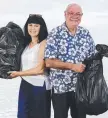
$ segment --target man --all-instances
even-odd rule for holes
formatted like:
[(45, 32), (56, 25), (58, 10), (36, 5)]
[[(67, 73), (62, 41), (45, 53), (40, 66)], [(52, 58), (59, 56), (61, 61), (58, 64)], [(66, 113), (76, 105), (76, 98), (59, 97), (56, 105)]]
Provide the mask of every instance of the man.
[(54, 118), (67, 118), (68, 116), (68, 111), (70, 107), (70, 110), (72, 118), (86, 118), (86, 114), (82, 114), (84, 113), (78, 111), (76, 106), (75, 95), (75, 86), (77, 81), (78, 75), (78, 73), (84, 72), (85, 66), (82, 62), (86, 58), (90, 57), (91, 55), (95, 53), (95, 47), (94, 42), (88, 30), (83, 28), (83, 27), (78, 26), (81, 21), (82, 15), (83, 15), (81, 7), (77, 4), (71, 4), (66, 8), (65, 15), (65, 23), (64, 23), (56, 28), (55, 28), (50, 32), (48, 37), (47, 39), (47, 43), (45, 53), (45, 57), (46, 67), (50, 68), (50, 74), (49, 79), (50, 79), (53, 91), (52, 92), (52, 98), (54, 110)]

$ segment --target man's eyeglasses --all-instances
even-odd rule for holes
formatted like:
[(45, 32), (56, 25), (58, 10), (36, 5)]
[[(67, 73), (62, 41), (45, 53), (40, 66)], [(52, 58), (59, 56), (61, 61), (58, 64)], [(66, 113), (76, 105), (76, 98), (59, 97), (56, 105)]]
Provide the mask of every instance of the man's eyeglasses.
[(43, 16), (40, 14), (29, 14), (29, 18), (30, 17), (34, 16), (41, 17)]
[(80, 17), (84, 14), (83, 13), (79, 13), (67, 12), (67, 15), (72, 16)]

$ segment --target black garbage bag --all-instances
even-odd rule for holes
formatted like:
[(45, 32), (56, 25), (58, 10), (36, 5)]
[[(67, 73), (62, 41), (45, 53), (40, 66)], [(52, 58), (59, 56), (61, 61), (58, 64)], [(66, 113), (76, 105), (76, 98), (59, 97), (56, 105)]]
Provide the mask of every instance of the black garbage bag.
[(0, 78), (6, 79), (10, 79), (9, 74), (6, 72), (13, 71), (18, 71), (20, 68), (20, 56), (23, 50), (24, 37), (22, 29), (16, 24), (12, 22), (9, 22), (6, 27), (4, 27), (0, 28)]
[(108, 46), (104, 44), (97, 44), (96, 46), (96, 50), (103, 56), (108, 57)]
[(76, 96), (77, 106), (80, 112), (83, 112), (89, 115), (98, 115), (103, 113), (107, 111), (108, 109), (108, 88), (106, 82), (104, 78), (103, 71), (103, 66), (102, 61), (103, 55), (106, 56), (107, 56), (108, 50), (107, 52), (108, 48), (106, 45), (97, 45), (97, 47), (104, 51), (101, 51), (96, 53), (94, 57), (93, 55), (91, 58), (85, 60), (84, 63), (86, 66), (86, 68), (84, 72), (80, 74), (76, 85)]

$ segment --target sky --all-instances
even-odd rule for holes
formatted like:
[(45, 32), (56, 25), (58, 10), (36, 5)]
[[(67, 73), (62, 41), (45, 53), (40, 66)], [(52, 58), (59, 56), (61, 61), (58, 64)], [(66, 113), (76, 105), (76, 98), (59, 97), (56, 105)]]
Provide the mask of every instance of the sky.
[(66, 7), (64, 6), (71, 3), (75, 3), (74, 2), (79, 4), (85, 9), (87, 10), (85, 11), (91, 11), (95, 12), (93, 11), (100, 12), (107, 12), (108, 10), (108, 1), (106, 0), (0, 0), (0, 13), (25, 13), (36, 12), (34, 11), (38, 12), (42, 12), (40, 11), (44, 12), (45, 9), (45, 11), (49, 10), (48, 11), (55, 8), (56, 5), (56, 8)]
[(81, 25), (89, 27), (91, 27), (98, 24), (104, 25), (102, 24), (108, 24), (107, 22), (108, 20), (108, 0), (0, 0), (0, 25), (1, 27), (6, 25), (9, 21), (12, 21), (18, 24), (22, 27), (23, 27), (26, 20), (29, 14), (42, 14), (45, 19), (46, 22), (49, 30), (50, 30), (54, 27), (55, 27), (63, 22), (64, 22), (64, 12), (68, 4), (73, 3), (77, 3), (82, 6), (83, 11), (83, 15), (84, 13), (82, 20)]

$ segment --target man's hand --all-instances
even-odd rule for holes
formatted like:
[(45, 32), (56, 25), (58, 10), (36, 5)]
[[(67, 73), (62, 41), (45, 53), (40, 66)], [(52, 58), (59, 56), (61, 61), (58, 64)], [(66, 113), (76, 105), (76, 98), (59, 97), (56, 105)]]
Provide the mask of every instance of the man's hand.
[(79, 63), (77, 64), (72, 64), (71, 70), (75, 71), (76, 72), (82, 73), (85, 69), (86, 66), (83, 64)]

